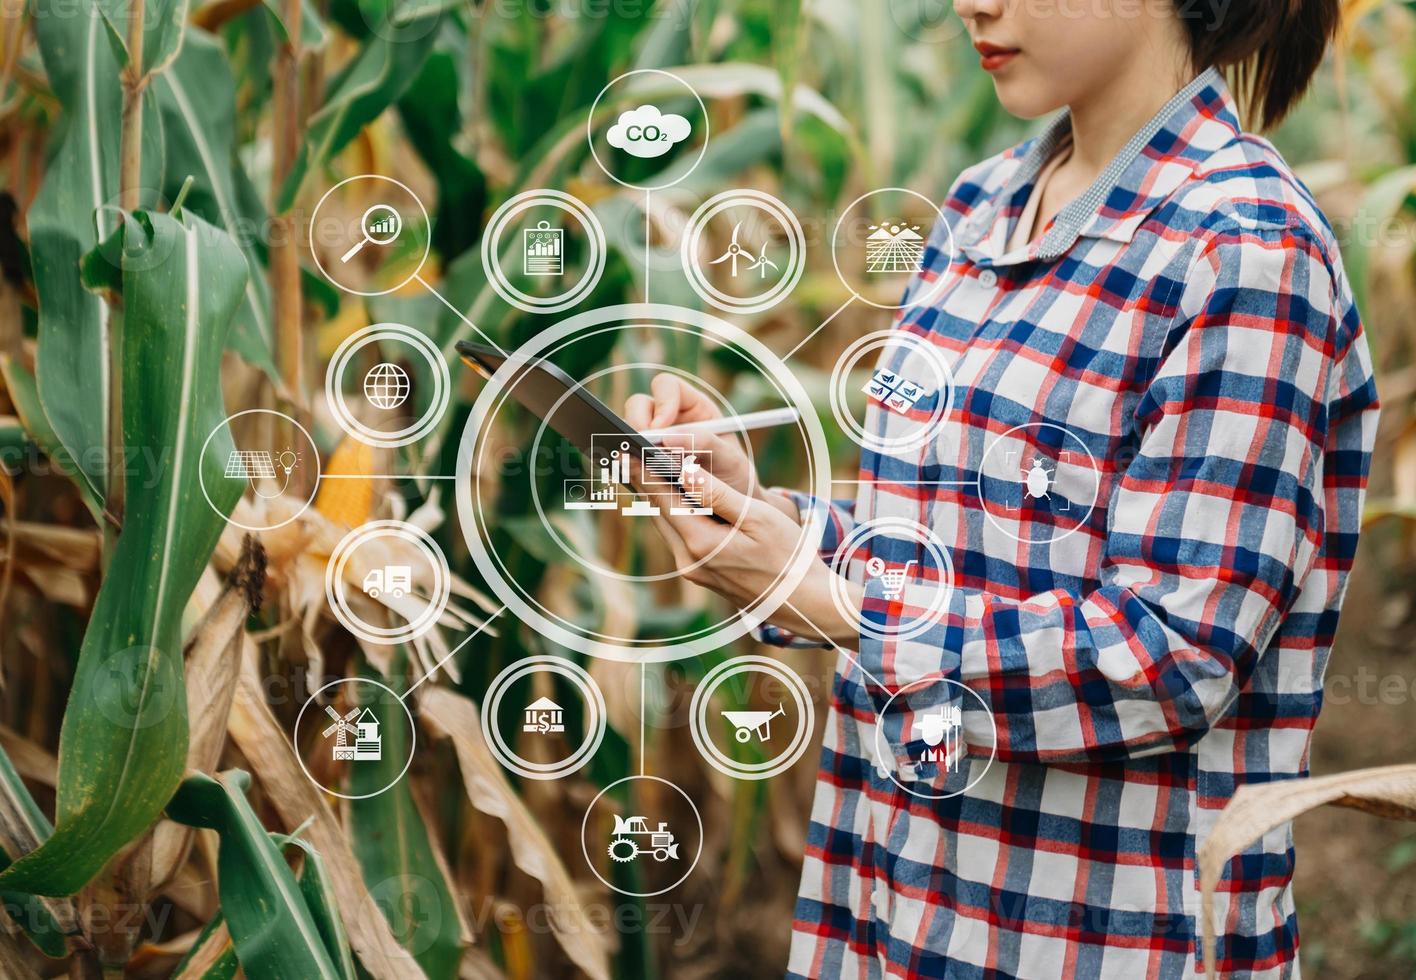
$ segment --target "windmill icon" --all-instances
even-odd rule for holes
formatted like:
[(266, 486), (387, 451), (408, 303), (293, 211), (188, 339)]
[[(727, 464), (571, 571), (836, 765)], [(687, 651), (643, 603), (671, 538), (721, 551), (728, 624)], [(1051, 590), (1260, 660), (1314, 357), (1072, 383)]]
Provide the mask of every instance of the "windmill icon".
[(778, 265), (766, 258), (766, 246), (764, 245), (760, 255), (755, 255), (738, 242), (742, 221), (735, 223), (727, 250), (715, 259), (711, 260), (709, 264), (719, 264), (730, 261), (730, 275), (735, 279), (738, 274), (738, 261), (742, 259), (749, 262), (746, 271), (758, 270), (760, 278), (765, 278), (768, 266), (777, 271)]
[[(325, 711), (334, 722), (321, 735), (326, 738), (334, 735), (335, 741), (331, 754), (334, 760), (377, 761), (381, 758), (381, 743), (378, 720), (368, 708), (356, 706), (342, 716), (331, 706), (325, 705)], [(351, 736), (354, 742), (352, 746), (348, 743)]]

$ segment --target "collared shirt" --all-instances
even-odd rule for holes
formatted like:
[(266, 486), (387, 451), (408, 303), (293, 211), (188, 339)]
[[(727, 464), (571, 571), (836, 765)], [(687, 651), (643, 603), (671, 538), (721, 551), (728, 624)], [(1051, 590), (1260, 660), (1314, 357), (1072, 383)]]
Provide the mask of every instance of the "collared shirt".
[[(870, 408), (855, 502), (798, 501), (830, 510), (822, 553), (866, 587), (859, 653), (841, 652), (808, 837), (789, 965), (791, 977), (1178, 977), (1195, 975), (1199, 951), (1197, 847), (1239, 785), (1307, 775), (1309, 740), (1357, 534), (1378, 410), (1369, 354), (1332, 233), (1310, 196), (1268, 142), (1243, 132), (1221, 76), (1208, 70), (1178, 94), (1123, 149), (1094, 185), (1021, 248), (1006, 246), (1040, 168), (1071, 131), (1065, 114), (1040, 137), (964, 173), (950, 191), (880, 368), (925, 390), (911, 407), (877, 398)], [(1296, 975), (1292, 839), (1286, 826), (1263, 836), (1229, 863), (1216, 912), (1221, 976)]]

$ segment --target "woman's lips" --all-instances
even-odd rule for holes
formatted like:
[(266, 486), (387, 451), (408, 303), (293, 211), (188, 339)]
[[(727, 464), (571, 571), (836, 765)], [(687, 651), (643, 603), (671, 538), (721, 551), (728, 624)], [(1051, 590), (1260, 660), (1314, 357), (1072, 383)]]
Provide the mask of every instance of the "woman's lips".
[(1020, 53), (1019, 49), (1003, 47), (985, 42), (975, 42), (974, 47), (979, 52), (981, 65), (984, 70), (991, 72), (1001, 69), (1010, 62)]

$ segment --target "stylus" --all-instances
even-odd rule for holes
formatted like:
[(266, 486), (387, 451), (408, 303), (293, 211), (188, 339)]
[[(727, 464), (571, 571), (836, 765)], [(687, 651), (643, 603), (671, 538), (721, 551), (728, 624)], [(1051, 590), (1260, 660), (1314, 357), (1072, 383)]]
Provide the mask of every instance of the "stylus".
[(647, 430), (640, 433), (651, 441), (675, 434), (716, 434), (748, 431), (795, 423), (800, 419), (800, 411), (792, 407), (785, 407), (683, 424), (660, 429)]

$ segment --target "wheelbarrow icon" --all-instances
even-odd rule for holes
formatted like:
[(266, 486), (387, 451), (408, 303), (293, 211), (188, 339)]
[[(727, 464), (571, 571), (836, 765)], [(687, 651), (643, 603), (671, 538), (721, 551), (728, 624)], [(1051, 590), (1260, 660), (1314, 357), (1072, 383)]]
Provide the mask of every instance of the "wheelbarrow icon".
[(890, 601), (895, 601), (901, 596), (910, 567), (918, 562), (912, 559), (906, 562), (903, 566), (892, 568), (886, 566), (884, 560), (877, 557), (872, 559), (867, 563), (866, 571), (881, 581), (885, 598)]
[(747, 743), (755, 732), (762, 743), (770, 739), (770, 720), (779, 715), (785, 717), (785, 712), (780, 704), (775, 711), (723, 711), (722, 714), (736, 730), (734, 737), (739, 743)]

